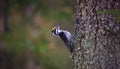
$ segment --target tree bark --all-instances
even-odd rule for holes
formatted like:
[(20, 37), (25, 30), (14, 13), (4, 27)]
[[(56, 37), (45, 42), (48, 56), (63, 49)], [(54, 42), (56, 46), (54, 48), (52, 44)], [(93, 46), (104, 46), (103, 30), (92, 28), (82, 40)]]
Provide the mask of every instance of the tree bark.
[(98, 11), (113, 9), (120, 9), (120, 0), (75, 0), (75, 20), (74, 18), (75, 26), (74, 43), (75, 49), (72, 56), (74, 57), (72, 58), (73, 64), (73, 69), (120, 69), (120, 22), (116, 21), (114, 16), (111, 14), (106, 14), (100, 15), (102, 14), (97, 14)]

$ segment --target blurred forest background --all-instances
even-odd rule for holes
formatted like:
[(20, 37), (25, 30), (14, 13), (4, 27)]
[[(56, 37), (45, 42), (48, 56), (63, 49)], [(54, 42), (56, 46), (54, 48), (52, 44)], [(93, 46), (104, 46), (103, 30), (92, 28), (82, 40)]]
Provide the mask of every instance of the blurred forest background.
[(59, 24), (63, 30), (64, 29), (68, 30), (71, 32), (73, 32), (73, 0), (0, 0), (0, 69), (71, 69), (70, 58), (70, 54), (69, 52), (60, 38), (51, 34), (51, 30), (54, 25)]

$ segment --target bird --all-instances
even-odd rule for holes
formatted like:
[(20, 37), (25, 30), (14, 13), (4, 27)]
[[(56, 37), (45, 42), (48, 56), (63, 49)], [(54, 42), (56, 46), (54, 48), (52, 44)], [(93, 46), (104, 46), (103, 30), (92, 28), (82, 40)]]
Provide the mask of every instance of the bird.
[(57, 25), (53, 27), (51, 32), (52, 32), (53, 35), (58, 35), (63, 41), (71, 53), (72, 53), (74, 49), (73, 42), (73, 38), (70, 32), (66, 30), (61, 30), (59, 25)]

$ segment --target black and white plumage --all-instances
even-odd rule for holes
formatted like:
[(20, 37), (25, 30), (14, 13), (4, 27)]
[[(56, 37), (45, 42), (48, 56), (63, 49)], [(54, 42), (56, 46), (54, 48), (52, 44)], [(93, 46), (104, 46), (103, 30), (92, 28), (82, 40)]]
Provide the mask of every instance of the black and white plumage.
[(63, 30), (60, 29), (60, 26), (55, 26), (52, 30), (53, 35), (59, 35), (62, 40), (63, 40), (67, 47), (70, 51), (72, 54), (73, 51), (73, 47), (74, 49), (72, 42), (73, 44), (73, 39), (71, 33), (69, 31)]

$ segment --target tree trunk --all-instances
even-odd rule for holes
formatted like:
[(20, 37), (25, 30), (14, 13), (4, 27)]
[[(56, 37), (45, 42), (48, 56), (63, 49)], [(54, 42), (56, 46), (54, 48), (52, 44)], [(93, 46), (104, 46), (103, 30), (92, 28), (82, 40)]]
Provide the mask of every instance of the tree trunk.
[(3, 34), (4, 30), (4, 26), (3, 28), (4, 24), (3, 26), (4, 22), (4, 2), (2, 0), (0, 3), (0, 35)]
[(5, 0), (4, 13), (4, 32), (9, 32), (10, 30), (10, 23), (9, 18), (10, 20), (9, 15), (10, 11), (9, 13), (10, 9), (9, 11), (10, 4), (10, 0)]
[(73, 56), (72, 61), (73, 59), (73, 69), (120, 69), (120, 22), (116, 21), (114, 16), (111, 14), (105, 14), (101, 15), (96, 13), (99, 11), (111, 9), (120, 9), (120, 0), (75, 0), (75, 33), (74, 37), (75, 42), (74, 43), (75, 45), (75, 49), (72, 56)]

